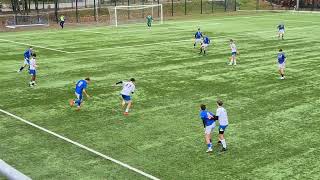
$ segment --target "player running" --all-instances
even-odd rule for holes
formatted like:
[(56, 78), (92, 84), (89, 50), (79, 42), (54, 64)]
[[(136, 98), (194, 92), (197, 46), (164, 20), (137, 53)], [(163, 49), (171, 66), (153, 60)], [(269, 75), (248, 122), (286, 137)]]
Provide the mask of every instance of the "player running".
[(206, 51), (208, 46), (209, 46), (210, 42), (210, 40), (208, 36), (206, 36), (203, 32), (204, 38), (203, 39), (203, 43), (201, 45), (200, 49), (200, 53), (199, 54), (203, 53), (202, 52), (203, 50), (204, 55), (206, 55)]
[(194, 38), (195, 36), (194, 47), (195, 48), (196, 48), (196, 44), (199, 43), (201, 44), (202, 43), (202, 39), (200, 38), (203, 38), (202, 31), (201, 33), (200, 28), (197, 29), (199, 30), (195, 33)]
[(284, 36), (285, 28), (284, 24), (280, 24), (277, 26), (278, 30), (278, 38), (279, 40), (281, 36), (282, 40), (284, 40)]
[(225, 151), (227, 150), (226, 148), (227, 146), (226, 141), (224, 135), (224, 133), (226, 129), (228, 126), (228, 117), (227, 112), (223, 106), (223, 102), (220, 100), (218, 100), (217, 103), (217, 107), (218, 107), (216, 111), (216, 115), (214, 116), (213, 117), (214, 120), (218, 120), (219, 122), (219, 139), (218, 143), (221, 143), (223, 147), (221, 151)]
[(149, 15), (146, 17), (147, 21), (147, 25), (150, 30), (153, 20), (153, 17), (150, 15)]
[(36, 54), (34, 53), (33, 52), (32, 57), (29, 61), (29, 73), (32, 77), (31, 76), (31, 81), (29, 82), (29, 86), (31, 87), (36, 86), (35, 79), (36, 81), (36, 73), (37, 75), (36, 68), (38, 67), (36, 61)]
[(91, 81), (89, 77), (83, 80), (79, 80), (76, 84), (75, 92), (76, 98), (75, 100), (70, 99), (69, 103), (72, 108), (74, 104), (77, 104), (77, 111), (79, 111), (81, 107), (81, 104), (83, 100), (83, 96), (82, 93), (84, 93), (88, 99), (89, 98), (91, 97), (87, 94), (86, 89), (88, 85)]
[(122, 84), (122, 88), (123, 86), (121, 93), (120, 93), (122, 97), (122, 108), (124, 108), (127, 103), (127, 106), (125, 110), (124, 115), (129, 115), (129, 111), (132, 104), (132, 100), (131, 95), (134, 93), (135, 89), (135, 79), (133, 78), (131, 78), (129, 82), (120, 81), (115, 84), (117, 85)]
[(18, 71), (19, 72), (21, 72), (28, 64), (29, 66), (29, 60), (32, 54), (33, 50), (34, 49), (30, 46), (26, 51), (25, 49), (24, 56), (24, 62), (23, 67), (22, 65)]
[(278, 66), (279, 70), (278, 70), (281, 77), (280, 78), (281, 80), (285, 79), (284, 72), (286, 60), (286, 58), (285, 54), (282, 49), (279, 49), (278, 56)]
[(237, 48), (234, 41), (231, 39), (230, 40), (231, 55), (229, 65), (236, 65), (236, 58), (237, 52)]
[(214, 115), (213, 113), (206, 110), (206, 105), (202, 104), (200, 106), (200, 118), (202, 119), (204, 127), (205, 136), (205, 140), (208, 148), (206, 152), (208, 152), (206, 153), (212, 152), (212, 144), (211, 135), (215, 127), (215, 123), (214, 118), (213, 120)]
[(64, 14), (63, 16), (62, 14), (60, 17), (60, 25), (62, 29), (64, 28), (65, 18)]

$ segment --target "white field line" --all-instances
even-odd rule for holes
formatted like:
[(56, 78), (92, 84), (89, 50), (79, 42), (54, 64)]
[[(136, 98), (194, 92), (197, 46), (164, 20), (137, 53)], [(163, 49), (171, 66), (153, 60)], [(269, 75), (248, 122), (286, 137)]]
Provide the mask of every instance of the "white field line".
[(0, 39), (0, 41), (9, 42), (11, 43), (23, 45), (35, 47), (43, 49), (45, 49), (58, 52), (66, 53), (70, 53), (70, 52), (62, 50), (50, 48), (36, 45), (25, 43), (18, 42), (4, 39)]
[(58, 138), (68, 142), (81, 148), (86, 150), (103, 158), (111, 161), (115, 163), (131, 170), (150, 179), (155, 180), (160, 180), (160, 179), (142, 171), (131, 166), (127, 164), (112, 158), (99, 152), (92, 149), (88, 147), (77, 142), (71, 140), (65, 137), (46, 129), (33, 123), (19, 117), (4, 110), (0, 109), (0, 113), (1, 112), (12, 117), (25, 123), (36, 128), (41, 130), (54, 136)]

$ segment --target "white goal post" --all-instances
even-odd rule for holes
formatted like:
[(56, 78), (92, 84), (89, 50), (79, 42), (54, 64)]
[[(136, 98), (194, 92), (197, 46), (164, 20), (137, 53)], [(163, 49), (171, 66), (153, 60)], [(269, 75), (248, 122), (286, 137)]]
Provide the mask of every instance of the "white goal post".
[(40, 26), (49, 26), (49, 14), (35, 14), (33, 15), (7, 15), (6, 23), (6, 27), (9, 28), (25, 27)]
[(121, 6), (110, 6), (108, 7), (110, 19), (110, 25), (113, 25), (117, 27), (118, 25), (123, 24), (133, 23), (140, 22), (145, 22), (148, 15), (151, 15), (154, 21), (154, 22), (158, 22), (163, 25), (163, 8), (162, 4), (151, 4), (149, 5), (141, 5)]

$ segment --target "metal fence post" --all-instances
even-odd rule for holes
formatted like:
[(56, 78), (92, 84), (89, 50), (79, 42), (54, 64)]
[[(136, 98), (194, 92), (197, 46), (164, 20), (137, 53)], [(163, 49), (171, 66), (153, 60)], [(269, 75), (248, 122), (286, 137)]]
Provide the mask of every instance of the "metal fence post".
[(96, 14), (96, 0), (94, 0), (94, 20), (97, 21)]
[(227, 0), (224, 0), (224, 10), (226, 13), (227, 9)]
[(187, 13), (187, 0), (185, 0), (185, 16)]
[(203, 12), (203, 1), (201, 0), (200, 2), (201, 10), (201, 15)]
[(78, 8), (78, 0), (76, 0), (76, 22), (79, 23), (79, 19)]
[(173, 4), (173, 0), (171, 1), (172, 7), (171, 6), (172, 12), (172, 17), (173, 15), (173, 7), (174, 9)]

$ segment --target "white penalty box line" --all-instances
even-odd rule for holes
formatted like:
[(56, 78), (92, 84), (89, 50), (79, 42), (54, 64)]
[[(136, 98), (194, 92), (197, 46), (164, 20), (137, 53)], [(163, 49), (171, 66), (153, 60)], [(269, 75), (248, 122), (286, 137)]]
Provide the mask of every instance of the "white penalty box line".
[(160, 179), (156, 177), (144, 172), (129, 165), (118, 160), (112, 158), (97, 151), (79, 143), (72, 140), (56, 133), (37, 125), (33, 123), (15, 115), (11, 113), (4, 110), (0, 109), (0, 113), (1, 112), (16, 119), (25, 123), (29, 125), (54, 136), (58, 138), (68, 142), (76, 146), (86, 150), (90, 152), (103, 158), (113, 162), (124, 167), (137, 173), (150, 179), (155, 180), (160, 180)]

